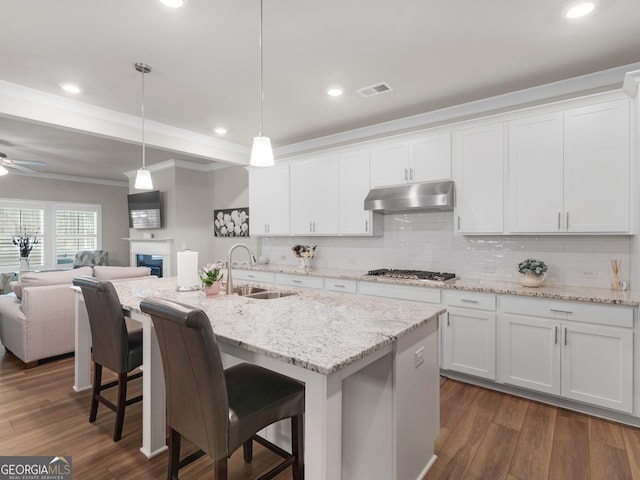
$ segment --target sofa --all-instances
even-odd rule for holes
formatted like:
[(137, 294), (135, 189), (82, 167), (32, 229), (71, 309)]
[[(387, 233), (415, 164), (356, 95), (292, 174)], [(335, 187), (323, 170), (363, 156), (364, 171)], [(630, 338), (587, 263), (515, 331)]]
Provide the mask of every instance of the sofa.
[(87, 266), (69, 270), (42, 272), (31, 272), (23, 274), (19, 283), (13, 284), (13, 293), (0, 296), (0, 340), (7, 350), (24, 362), (27, 367), (33, 367), (42, 359), (69, 353), (75, 351), (75, 293), (72, 288), (72, 279), (77, 276), (88, 275), (104, 280), (115, 281), (150, 276), (149, 267)]

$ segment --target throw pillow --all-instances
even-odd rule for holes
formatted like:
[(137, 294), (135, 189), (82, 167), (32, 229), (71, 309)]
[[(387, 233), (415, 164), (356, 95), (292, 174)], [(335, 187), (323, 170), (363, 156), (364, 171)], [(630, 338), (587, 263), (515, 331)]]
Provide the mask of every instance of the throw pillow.
[(21, 299), (22, 291), (22, 285), (20, 281), (13, 281), (9, 283), (12, 290), (15, 294), (18, 299)]

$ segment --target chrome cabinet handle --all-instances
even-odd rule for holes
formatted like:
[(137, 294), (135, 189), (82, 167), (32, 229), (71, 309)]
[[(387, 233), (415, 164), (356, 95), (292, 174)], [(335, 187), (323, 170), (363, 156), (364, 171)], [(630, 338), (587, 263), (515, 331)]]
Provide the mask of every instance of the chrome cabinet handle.
[(247, 277), (253, 279), (257, 278), (255, 276), (255, 275), (248, 274)]
[(568, 341), (567, 336), (568, 338), (568, 329), (566, 326), (564, 329), (564, 345), (567, 346)]
[(555, 329), (554, 336), (554, 344), (557, 345), (558, 343), (558, 326), (555, 326), (554, 329)]
[(557, 225), (558, 232), (560, 229), (561, 231), (561, 212), (558, 212)]
[(565, 228), (568, 232), (569, 228), (569, 212), (566, 212), (566, 217)]
[(292, 280), (292, 284), (293, 283), (299, 284), (303, 282), (300, 280)]
[(368, 233), (369, 229), (369, 224), (368, 220), (365, 219), (365, 232)]
[(346, 286), (342, 284), (334, 284), (333, 286), (337, 288), (346, 288)]
[(461, 217), (459, 216), (457, 216), (457, 229), (459, 232), (460, 228), (461, 222)]
[(410, 174), (409, 178), (411, 179), (409, 180), (413, 180), (414, 176), (414, 173), (413, 168), (410, 168), (409, 170)]
[(462, 302), (476, 304), (477, 304), (480, 302), (476, 300), (465, 299), (463, 298), (459, 300)]
[(405, 181), (408, 181), (408, 170), (406, 167), (404, 170), (404, 177)]
[(573, 314), (575, 312), (565, 310), (555, 309), (549, 309), (550, 312), (557, 313), (569, 314)]
[(447, 326), (450, 327), (451, 325), (450, 318), (450, 314), (451, 313), (447, 312)]

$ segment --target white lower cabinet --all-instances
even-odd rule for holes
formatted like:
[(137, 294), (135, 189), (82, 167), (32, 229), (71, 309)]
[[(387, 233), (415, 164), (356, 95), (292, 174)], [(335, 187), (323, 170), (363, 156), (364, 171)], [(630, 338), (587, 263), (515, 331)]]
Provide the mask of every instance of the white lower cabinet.
[(504, 312), (500, 318), (499, 361), (501, 382), (628, 413), (633, 413), (633, 310), (628, 307), (593, 305), (530, 299), (503, 298), (500, 307)]
[(456, 371), (492, 380), (496, 380), (496, 328), (495, 295), (470, 293), (454, 291), (445, 291), (445, 302), (447, 306), (447, 313), (441, 318), (443, 355), (442, 359), (442, 367), (446, 370)]

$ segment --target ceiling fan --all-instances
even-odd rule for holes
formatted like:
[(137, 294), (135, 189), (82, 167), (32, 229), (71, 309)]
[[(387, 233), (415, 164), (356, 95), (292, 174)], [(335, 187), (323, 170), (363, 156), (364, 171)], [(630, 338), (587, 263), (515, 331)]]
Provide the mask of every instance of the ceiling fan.
[(12, 169), (26, 173), (39, 173), (31, 167), (40, 168), (46, 167), (46, 163), (38, 161), (20, 160), (15, 160), (7, 158), (7, 155), (1, 152), (0, 153), (0, 176), (8, 173), (8, 169)]

